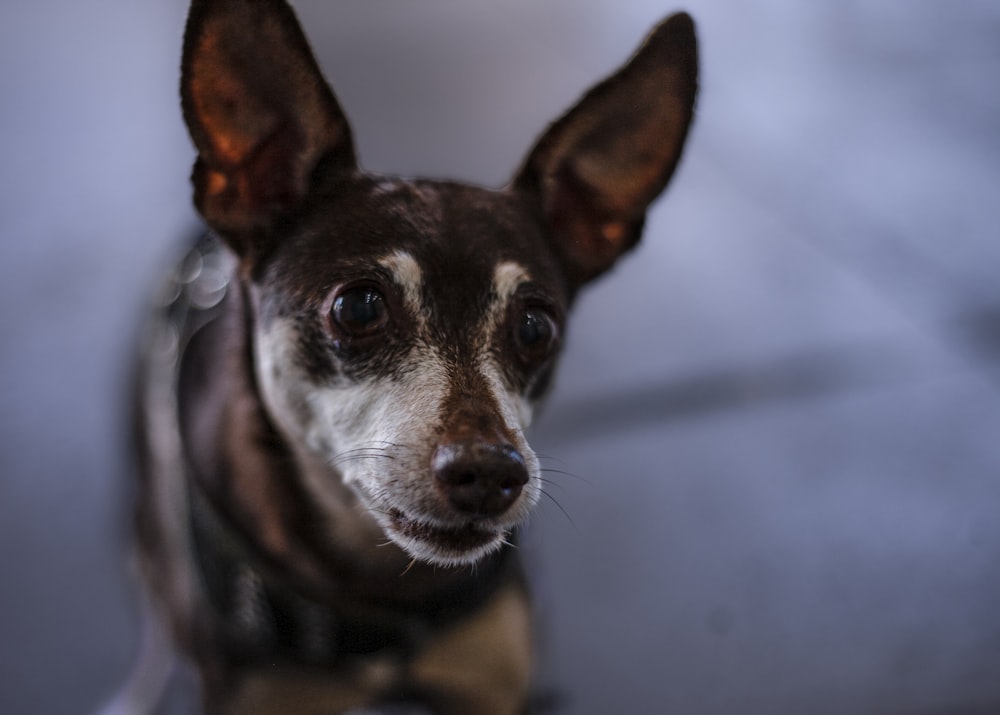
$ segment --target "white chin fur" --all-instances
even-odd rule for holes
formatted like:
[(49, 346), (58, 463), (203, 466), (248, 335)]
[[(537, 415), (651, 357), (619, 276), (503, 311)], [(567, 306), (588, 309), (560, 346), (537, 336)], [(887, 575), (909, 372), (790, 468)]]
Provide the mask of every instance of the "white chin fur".
[(447, 567), (457, 567), (475, 564), (485, 557), (499, 550), (506, 542), (506, 534), (502, 533), (496, 535), (492, 541), (484, 545), (471, 550), (458, 551), (430, 542), (409, 538), (391, 531), (387, 531), (387, 535), (409, 555), (413, 558), (421, 562), (436, 566)]
[(470, 565), (497, 551), (507, 543), (509, 531), (503, 528), (478, 524), (471, 522), (463, 526), (442, 527), (407, 517), (400, 510), (379, 511), (376, 518), (388, 538), (415, 560), (437, 566), (452, 567)]

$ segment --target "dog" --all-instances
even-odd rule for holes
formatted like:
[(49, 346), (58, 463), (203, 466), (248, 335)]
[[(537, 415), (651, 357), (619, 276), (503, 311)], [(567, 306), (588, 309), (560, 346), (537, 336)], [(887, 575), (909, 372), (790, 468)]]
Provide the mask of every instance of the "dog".
[(179, 264), (151, 320), (139, 371), (136, 418), (140, 473), (136, 517), (139, 569), (145, 592), (179, 653), (195, 666), (204, 713), (230, 715), (372, 712), (401, 702), (440, 715), (513, 715), (530, 710), (533, 649), (531, 603), (513, 541), (542, 491), (539, 462), (523, 434), (553, 377), (574, 296), (638, 243), (648, 206), (664, 189), (681, 157), (697, 93), (697, 49), (693, 21), (685, 14), (672, 15), (653, 30), (631, 59), (543, 133), (508, 186), (497, 191), (459, 183), (373, 175), (359, 169), (348, 120), (320, 71), (292, 8), (283, 0), (193, 0), (185, 30), (181, 88), (183, 114), (198, 155), (192, 177), (195, 205), (210, 229)]

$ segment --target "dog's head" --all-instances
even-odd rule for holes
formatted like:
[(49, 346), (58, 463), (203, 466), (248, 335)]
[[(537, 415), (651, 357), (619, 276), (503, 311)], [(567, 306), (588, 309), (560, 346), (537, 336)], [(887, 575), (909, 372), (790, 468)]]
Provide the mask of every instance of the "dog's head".
[(500, 192), (447, 182), (405, 180), (368, 175), (358, 169), (350, 127), (332, 92), (323, 79), (293, 13), (284, 0), (194, 0), (186, 33), (182, 84), (183, 112), (199, 154), (193, 177), (197, 209), (236, 254), (247, 291), (258, 387), (267, 411), (281, 433), (325, 467), (305, 485), (319, 505), (334, 498), (333, 479), (348, 485), (388, 537), (417, 559), (441, 565), (471, 563), (499, 547), (540, 497), (539, 465), (523, 434), (553, 373), (570, 303), (579, 286), (602, 273), (638, 241), (648, 204), (663, 190), (680, 156), (696, 92), (696, 51), (693, 25), (686, 15), (675, 15), (656, 28), (629, 63), (595, 88), (541, 137), (511, 184)]

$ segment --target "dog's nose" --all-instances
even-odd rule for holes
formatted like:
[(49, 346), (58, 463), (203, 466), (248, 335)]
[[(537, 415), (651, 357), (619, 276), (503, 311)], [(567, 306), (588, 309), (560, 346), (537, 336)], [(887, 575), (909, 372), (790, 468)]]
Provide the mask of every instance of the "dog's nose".
[(522, 488), (528, 481), (528, 472), (523, 456), (512, 446), (479, 441), (445, 443), (437, 447), (432, 459), (432, 470), (438, 485), (454, 508), (468, 515), (487, 517), (498, 516), (508, 509), (520, 495)]

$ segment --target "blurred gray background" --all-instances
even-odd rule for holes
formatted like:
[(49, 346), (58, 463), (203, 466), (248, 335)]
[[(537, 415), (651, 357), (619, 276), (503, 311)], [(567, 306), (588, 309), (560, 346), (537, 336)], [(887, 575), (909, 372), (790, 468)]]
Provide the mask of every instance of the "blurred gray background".
[[(700, 26), (704, 72), (699, 113), (686, 156), (665, 199), (652, 212), (641, 250), (582, 298), (560, 381), (535, 431), (535, 446), (563, 470), (526, 537), (543, 621), (543, 681), (563, 693), (566, 713), (982, 715), (1000, 712), (1000, 4), (987, 0), (816, 0), (684, 0)], [(0, 713), (53, 715), (89, 712), (117, 685), (136, 649), (136, 622), (124, 562), (123, 394), (134, 328), (175, 244), (196, 226), (186, 182), (192, 158), (175, 92), (185, 4), (179, 0), (6, 0), (0, 12)], [(622, 62), (651, 25), (680, 2), (539, 0), (385, 2), (301, 0), (295, 4), (355, 129), (363, 161), (370, 169), (504, 184), (539, 131), (587, 87)]]

